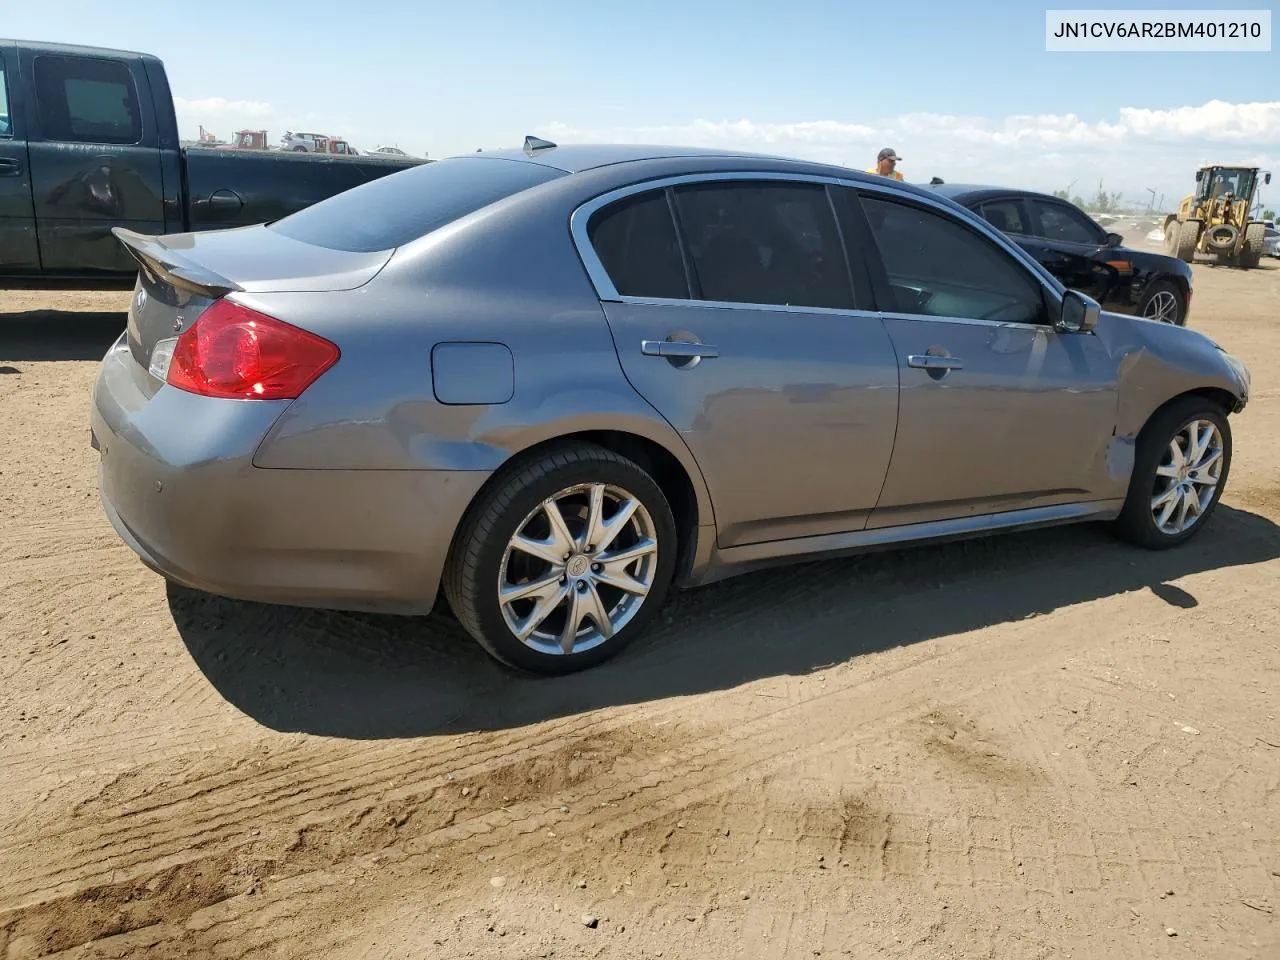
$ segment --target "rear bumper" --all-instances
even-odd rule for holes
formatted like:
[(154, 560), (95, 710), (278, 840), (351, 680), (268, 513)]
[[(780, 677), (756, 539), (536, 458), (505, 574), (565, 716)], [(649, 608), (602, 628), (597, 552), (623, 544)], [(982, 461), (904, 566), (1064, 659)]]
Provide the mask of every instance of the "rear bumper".
[(209, 400), (155, 384), (120, 342), (104, 359), (95, 390), (91, 419), (92, 441), (100, 453), (99, 479), (104, 510), (118, 534), (149, 567), (176, 582), (217, 595), (253, 601), (339, 609), (412, 614), (428, 612), (434, 604), (446, 555), (457, 523), (488, 473), (464, 471), (329, 470), (262, 469), (252, 466), (252, 453), (288, 403)]

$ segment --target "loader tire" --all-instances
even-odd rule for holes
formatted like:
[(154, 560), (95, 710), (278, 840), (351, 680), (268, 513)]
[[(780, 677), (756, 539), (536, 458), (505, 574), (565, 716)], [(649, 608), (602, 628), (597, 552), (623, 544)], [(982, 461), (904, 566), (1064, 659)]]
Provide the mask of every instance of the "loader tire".
[(1262, 256), (1266, 227), (1263, 222), (1248, 223), (1245, 231), (1244, 240), (1240, 255), (1241, 266), (1246, 269), (1250, 269), (1258, 267)]
[(1188, 263), (1193, 263), (1202, 224), (1202, 220), (1190, 219), (1180, 223), (1177, 229), (1176, 254), (1177, 258)]

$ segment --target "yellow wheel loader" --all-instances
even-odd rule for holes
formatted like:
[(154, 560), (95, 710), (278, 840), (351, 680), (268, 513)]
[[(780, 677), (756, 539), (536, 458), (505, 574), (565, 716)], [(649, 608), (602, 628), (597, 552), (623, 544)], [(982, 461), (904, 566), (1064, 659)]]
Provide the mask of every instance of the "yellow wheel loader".
[(1266, 184), (1271, 183), (1271, 173), (1252, 167), (1225, 165), (1206, 165), (1196, 171), (1196, 191), (1182, 200), (1177, 213), (1166, 216), (1164, 224), (1164, 240), (1166, 253), (1191, 264), (1197, 254), (1216, 257), (1218, 263), (1248, 269), (1258, 266), (1262, 252), (1266, 227), (1265, 222), (1250, 218), (1260, 171)]

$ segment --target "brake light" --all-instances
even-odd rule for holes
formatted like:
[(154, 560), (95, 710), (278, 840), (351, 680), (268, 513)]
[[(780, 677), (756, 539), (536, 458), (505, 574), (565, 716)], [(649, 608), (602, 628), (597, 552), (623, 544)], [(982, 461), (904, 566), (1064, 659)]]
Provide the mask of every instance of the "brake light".
[(217, 300), (176, 341), (165, 379), (168, 384), (202, 396), (232, 399), (295, 399), (340, 358), (338, 347), (326, 339), (228, 300)]

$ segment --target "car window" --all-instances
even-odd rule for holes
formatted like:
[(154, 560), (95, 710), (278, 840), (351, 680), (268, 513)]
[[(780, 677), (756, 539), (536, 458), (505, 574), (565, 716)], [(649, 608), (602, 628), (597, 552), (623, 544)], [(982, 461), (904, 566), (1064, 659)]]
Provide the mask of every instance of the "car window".
[(142, 122), (139, 100), (132, 75), (124, 63), (111, 60), (43, 55), (34, 60), (34, 74), (40, 120), (43, 134), (48, 140), (116, 144), (138, 143), (142, 137)]
[(980, 204), (979, 214), (997, 229), (1003, 232), (1027, 235), (1033, 233), (1024, 220), (1022, 204), (1016, 200), (997, 200)]
[(591, 244), (618, 292), (626, 296), (678, 299), (688, 299), (690, 294), (679, 241), (665, 191), (655, 190), (632, 196), (604, 208), (593, 215), (588, 230)]
[(0, 137), (7, 138), (12, 136), (7, 80), (3, 61), (0, 61)]
[(540, 184), (565, 175), (563, 171), (537, 164), (494, 158), (462, 157), (416, 166), (365, 183), (304, 208), (271, 224), (269, 228), (283, 235), (316, 246), (352, 252), (373, 252), (399, 247), (486, 206)]
[(716, 182), (679, 186), (674, 191), (682, 238), (690, 258), (700, 298), (709, 301), (850, 309), (855, 305), (848, 269), (826, 188), (819, 184), (768, 182)]
[(927, 316), (969, 318), (1005, 322), (1042, 323), (1045, 315), (1042, 287), (1033, 275), (1003, 250), (955, 218), (901, 202), (865, 197), (862, 202), (896, 299), (895, 312)]
[(1083, 212), (1064, 204), (1048, 203), (1041, 201), (1031, 201), (1036, 209), (1040, 224), (1039, 236), (1049, 240), (1087, 244), (1100, 244), (1103, 240), (1096, 228)]

